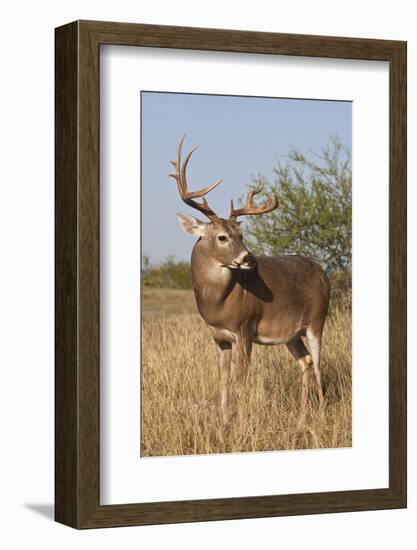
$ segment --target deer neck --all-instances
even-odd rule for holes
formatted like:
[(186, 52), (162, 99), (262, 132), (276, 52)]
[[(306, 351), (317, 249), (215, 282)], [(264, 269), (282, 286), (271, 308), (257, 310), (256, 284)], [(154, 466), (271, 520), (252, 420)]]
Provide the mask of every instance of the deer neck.
[(198, 241), (193, 250), (191, 261), (191, 265), (193, 285), (199, 309), (204, 317), (203, 310), (214, 310), (226, 302), (235, 288), (237, 281), (237, 275), (233, 270), (222, 266), (206, 251), (202, 241)]

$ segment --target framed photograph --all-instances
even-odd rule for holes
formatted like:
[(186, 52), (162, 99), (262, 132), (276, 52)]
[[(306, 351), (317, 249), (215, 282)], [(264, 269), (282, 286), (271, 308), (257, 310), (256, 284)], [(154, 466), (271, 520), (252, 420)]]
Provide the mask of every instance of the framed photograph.
[(406, 42), (85, 21), (77, 21), (56, 29), (56, 520), (75, 529), (398, 508), (406, 507)]

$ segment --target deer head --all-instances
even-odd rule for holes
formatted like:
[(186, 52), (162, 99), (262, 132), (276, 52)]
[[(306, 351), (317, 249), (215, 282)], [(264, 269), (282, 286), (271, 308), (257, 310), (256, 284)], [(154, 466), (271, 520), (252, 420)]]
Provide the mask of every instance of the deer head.
[[(231, 210), (229, 219), (220, 218), (209, 206), (205, 196), (222, 182), (221, 178), (203, 189), (191, 192), (189, 191), (186, 176), (186, 167), (195, 148), (188, 152), (182, 164), (181, 159), (182, 147), (185, 136), (179, 142), (176, 161), (170, 161), (175, 169), (175, 173), (169, 175), (176, 180), (181, 199), (188, 205), (204, 214), (210, 221), (204, 222), (192, 216), (183, 214), (177, 214), (177, 218), (184, 232), (189, 235), (199, 237), (209, 256), (217, 261), (220, 266), (232, 269), (253, 269), (256, 265), (255, 259), (244, 243), (240, 225), (236, 217), (246, 215), (258, 215), (270, 212), (276, 209), (279, 204), (278, 198), (274, 195), (270, 197), (259, 207), (253, 206), (253, 197), (261, 192), (263, 188), (263, 181), (258, 188), (248, 193), (246, 205), (239, 209), (235, 209), (231, 200)], [(201, 202), (194, 200), (201, 197)]]

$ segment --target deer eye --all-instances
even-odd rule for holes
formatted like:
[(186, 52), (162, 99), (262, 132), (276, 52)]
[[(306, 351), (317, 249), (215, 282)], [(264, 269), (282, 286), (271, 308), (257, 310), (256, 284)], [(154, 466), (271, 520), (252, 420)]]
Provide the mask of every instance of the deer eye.
[(227, 241), (227, 237), (223, 235), (219, 235), (221, 236), (218, 236), (218, 240), (222, 242), (223, 242)]

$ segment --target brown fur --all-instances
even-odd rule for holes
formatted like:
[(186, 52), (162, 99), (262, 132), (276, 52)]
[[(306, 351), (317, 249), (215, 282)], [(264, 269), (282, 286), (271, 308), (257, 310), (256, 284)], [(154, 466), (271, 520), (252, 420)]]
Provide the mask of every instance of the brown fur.
[[(208, 204), (205, 195), (220, 184), (221, 180), (198, 191), (189, 192), (186, 174), (186, 168), (193, 150), (188, 153), (181, 165), (183, 137), (178, 148), (176, 161), (172, 161), (175, 171), (171, 176), (176, 180), (180, 196), (186, 204), (201, 212), (210, 219), (210, 223), (204, 223), (191, 216), (178, 214), (178, 219), (185, 233), (200, 237), (193, 250), (191, 264), (193, 286), (199, 311), (212, 330), (213, 337), (218, 347), (222, 411), (226, 412), (231, 360), (235, 356), (237, 380), (241, 384), (246, 379), (253, 343), (275, 344), (284, 342), (302, 368), (303, 377), (300, 421), (304, 421), (309, 367), (313, 365), (321, 404), (323, 399), (320, 371), (320, 354), (322, 334), (329, 303), (329, 282), (323, 270), (311, 259), (300, 256), (253, 257), (243, 242), (238, 216), (266, 214), (276, 209), (280, 203), (275, 193), (260, 206), (254, 206), (253, 197), (263, 191), (263, 180), (256, 189), (249, 191), (245, 207), (235, 209), (232, 200), (229, 220), (218, 217)], [(303, 342), (302, 336), (306, 336), (310, 347), (310, 355)]]
[[(260, 256), (255, 259), (252, 269), (234, 269), (226, 267), (249, 251), (243, 243), (239, 225), (232, 220), (220, 220), (215, 223), (206, 224), (205, 232), (195, 244), (191, 259), (192, 279), (198, 310), (211, 329), (220, 354), (221, 403), (224, 409), (227, 403), (227, 389), (230, 377), (230, 363), (232, 354), (228, 352), (233, 349), (236, 362), (237, 380), (243, 382), (246, 378), (253, 343), (285, 343), (290, 351), (307, 374), (303, 375), (303, 389), (306, 383), (308, 367), (314, 363), (301, 338), (306, 335), (308, 340), (315, 339), (320, 347), (323, 328), (328, 309), (330, 292), (328, 278), (319, 265), (309, 258), (301, 256)], [(315, 369), (320, 399), (323, 399), (318, 364)], [(219, 235), (228, 235), (227, 245), (217, 241)], [(302, 398), (302, 417), (304, 414), (305, 402)]]

